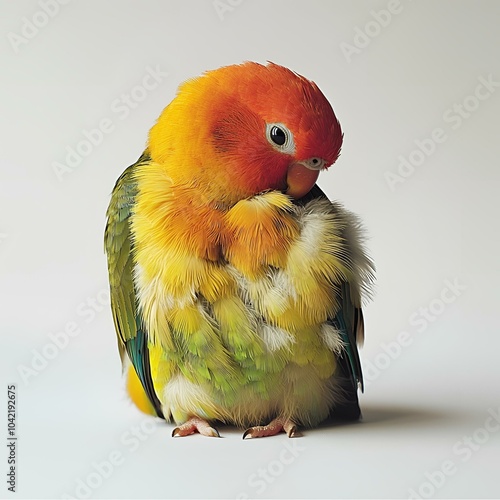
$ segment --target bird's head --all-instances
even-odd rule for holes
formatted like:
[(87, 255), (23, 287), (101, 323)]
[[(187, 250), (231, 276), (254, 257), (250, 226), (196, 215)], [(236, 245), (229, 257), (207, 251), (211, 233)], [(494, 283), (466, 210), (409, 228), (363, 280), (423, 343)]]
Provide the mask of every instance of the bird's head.
[(229, 204), (265, 191), (279, 190), (297, 199), (308, 193), (315, 183), (320, 171), (332, 165), (339, 156), (342, 140), (341, 127), (327, 99), (314, 83), (281, 66), (271, 63), (264, 65), (248, 62), (210, 71), (181, 85), (175, 98), (165, 109), (150, 133), (149, 150), (153, 161), (164, 166), (173, 183), (196, 188), (208, 201)]

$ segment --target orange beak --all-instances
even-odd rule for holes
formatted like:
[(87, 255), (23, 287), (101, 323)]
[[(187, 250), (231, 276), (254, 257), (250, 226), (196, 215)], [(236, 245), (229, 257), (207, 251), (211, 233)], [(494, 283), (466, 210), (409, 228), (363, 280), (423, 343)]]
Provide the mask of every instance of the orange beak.
[(306, 195), (312, 188), (316, 182), (319, 175), (319, 172), (324, 165), (324, 161), (317, 158), (312, 158), (309, 160), (296, 162), (291, 164), (288, 169), (287, 176), (287, 189), (285, 193), (292, 197), (292, 198), (299, 199)]

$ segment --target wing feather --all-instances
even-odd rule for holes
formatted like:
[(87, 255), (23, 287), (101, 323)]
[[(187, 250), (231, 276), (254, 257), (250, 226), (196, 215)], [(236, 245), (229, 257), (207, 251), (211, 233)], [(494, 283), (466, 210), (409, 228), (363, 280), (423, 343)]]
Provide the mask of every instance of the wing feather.
[(112, 314), (117, 335), (118, 347), (123, 365), (127, 356), (130, 359), (146, 393), (159, 416), (163, 417), (160, 402), (155, 391), (151, 375), (151, 369), (149, 359), (148, 336), (143, 326), (141, 317), (137, 307), (136, 293), (133, 277), (134, 262), (133, 257), (133, 244), (130, 227), (130, 217), (132, 213), (137, 193), (137, 182), (135, 178), (135, 172), (138, 165), (150, 161), (149, 155), (146, 151), (136, 163), (127, 168), (116, 182), (107, 212), (107, 223), (105, 231), (105, 250), (107, 254)]

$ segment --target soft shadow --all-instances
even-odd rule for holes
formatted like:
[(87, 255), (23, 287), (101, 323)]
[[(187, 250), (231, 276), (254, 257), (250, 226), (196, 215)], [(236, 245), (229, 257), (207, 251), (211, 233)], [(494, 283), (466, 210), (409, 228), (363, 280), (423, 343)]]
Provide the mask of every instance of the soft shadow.
[(361, 425), (365, 427), (380, 426), (388, 424), (392, 426), (396, 426), (400, 425), (405, 426), (409, 424), (429, 425), (441, 421), (447, 421), (456, 420), (456, 416), (449, 412), (441, 411), (432, 409), (411, 407), (412, 406), (398, 406), (394, 405), (388, 406), (382, 405), (378, 406), (370, 405), (362, 406), (362, 418), (359, 420), (342, 420), (330, 418), (321, 424), (318, 428), (329, 428), (348, 425)]
[(456, 419), (456, 414), (449, 412), (426, 408), (419, 408), (408, 406), (367, 406), (362, 409), (363, 418), (362, 422), (366, 424), (393, 423), (403, 423), (405, 424), (415, 422), (430, 424), (439, 421), (443, 421)]

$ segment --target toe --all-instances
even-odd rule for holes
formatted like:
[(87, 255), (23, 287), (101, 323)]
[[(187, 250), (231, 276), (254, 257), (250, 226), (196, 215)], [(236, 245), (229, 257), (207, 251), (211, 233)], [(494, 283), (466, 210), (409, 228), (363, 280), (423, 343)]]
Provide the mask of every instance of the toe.
[(219, 432), (203, 419), (196, 417), (191, 417), (188, 421), (181, 425), (175, 428), (172, 432), (172, 437), (181, 437), (190, 435), (196, 433), (209, 437), (220, 437)]
[(252, 427), (246, 430), (243, 435), (243, 439), (249, 439), (259, 437), (266, 437), (276, 435), (284, 431), (290, 437), (296, 437), (301, 436), (297, 429), (296, 425), (290, 420), (282, 418), (277, 418), (273, 420), (266, 426), (258, 426)]

